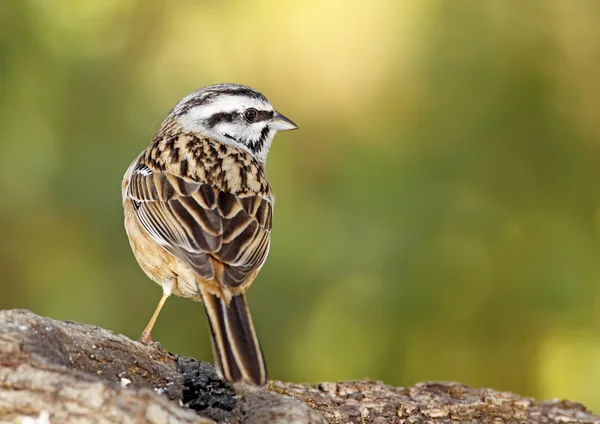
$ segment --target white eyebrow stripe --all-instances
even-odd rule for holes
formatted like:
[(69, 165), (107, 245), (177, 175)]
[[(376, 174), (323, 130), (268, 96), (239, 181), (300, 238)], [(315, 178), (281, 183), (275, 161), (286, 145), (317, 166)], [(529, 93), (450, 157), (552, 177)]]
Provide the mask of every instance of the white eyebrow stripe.
[(256, 98), (251, 98), (239, 95), (221, 95), (216, 97), (208, 103), (191, 109), (189, 113), (193, 113), (196, 118), (207, 118), (218, 113), (229, 113), (237, 111), (242, 111), (251, 108), (263, 111), (273, 111), (273, 107), (268, 103)]

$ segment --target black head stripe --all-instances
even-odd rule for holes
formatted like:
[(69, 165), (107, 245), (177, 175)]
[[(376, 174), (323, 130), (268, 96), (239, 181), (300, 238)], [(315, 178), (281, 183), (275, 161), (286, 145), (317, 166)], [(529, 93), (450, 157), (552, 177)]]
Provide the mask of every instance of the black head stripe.
[(258, 122), (272, 119), (274, 112), (272, 111), (258, 111), (257, 116), (257, 117), (254, 122)]
[(223, 85), (218, 85), (211, 88), (209, 92), (212, 92), (218, 95), (235, 95), (247, 97), (254, 99), (260, 100), (269, 103), (265, 96), (246, 86), (225, 84)]
[(192, 94), (191, 98), (187, 99), (184, 104), (178, 104), (171, 112), (172, 115), (179, 116), (186, 114), (191, 109), (195, 107), (209, 104), (221, 95), (230, 95), (241, 96), (262, 101), (266, 103), (269, 103), (266, 97), (254, 90), (246, 86), (231, 84), (220, 84), (203, 88), (198, 90)]
[(209, 128), (213, 128), (220, 123), (225, 122), (232, 122), (233, 120), (233, 115), (232, 113), (222, 112), (221, 112), (213, 114), (210, 118), (207, 119), (206, 123)]
[[(208, 128), (213, 128), (217, 125), (224, 122), (228, 123), (233, 122), (236, 112), (220, 112), (216, 113), (206, 120), (206, 124)], [(257, 111), (257, 118), (251, 123), (255, 123), (272, 119), (274, 112), (272, 111)]]
[(262, 151), (263, 148), (266, 142), (271, 130), (268, 126), (265, 126), (261, 131), (261, 133), (259, 139), (255, 141), (250, 141), (245, 143), (252, 151), (257, 153), (261, 151)]

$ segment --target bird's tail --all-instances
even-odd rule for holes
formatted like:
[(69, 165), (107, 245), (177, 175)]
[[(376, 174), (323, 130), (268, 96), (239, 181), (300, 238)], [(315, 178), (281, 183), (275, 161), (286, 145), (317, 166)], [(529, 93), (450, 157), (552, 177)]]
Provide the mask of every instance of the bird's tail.
[(229, 382), (246, 381), (258, 385), (265, 385), (267, 376), (266, 366), (260, 345), (255, 332), (252, 320), (244, 294), (234, 295), (228, 306), (224, 299), (202, 289), (202, 298), (210, 327), (214, 360), (218, 371), (221, 377)]

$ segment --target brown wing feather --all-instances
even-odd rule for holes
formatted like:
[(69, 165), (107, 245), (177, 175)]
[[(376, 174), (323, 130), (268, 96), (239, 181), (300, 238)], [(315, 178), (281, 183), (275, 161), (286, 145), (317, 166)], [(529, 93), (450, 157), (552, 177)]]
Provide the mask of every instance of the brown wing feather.
[[(269, 250), (271, 226), (272, 204), (268, 199), (260, 195), (252, 195), (236, 196), (205, 184), (176, 176), (167, 172), (154, 171), (141, 163), (132, 174), (127, 191), (127, 195), (133, 204), (136, 215), (142, 225), (154, 240), (178, 258), (188, 264), (204, 279), (217, 278), (224, 286), (237, 287), (249, 278), (263, 264)], [(223, 264), (223, 269), (216, 273), (213, 264), (214, 259)]]

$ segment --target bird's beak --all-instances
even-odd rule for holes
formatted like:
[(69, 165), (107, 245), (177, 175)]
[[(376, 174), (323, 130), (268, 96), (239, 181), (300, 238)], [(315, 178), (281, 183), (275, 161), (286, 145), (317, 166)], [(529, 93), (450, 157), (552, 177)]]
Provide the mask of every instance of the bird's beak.
[(299, 128), (296, 124), (284, 116), (277, 112), (276, 111), (269, 125), (273, 129), (277, 131), (293, 130)]

